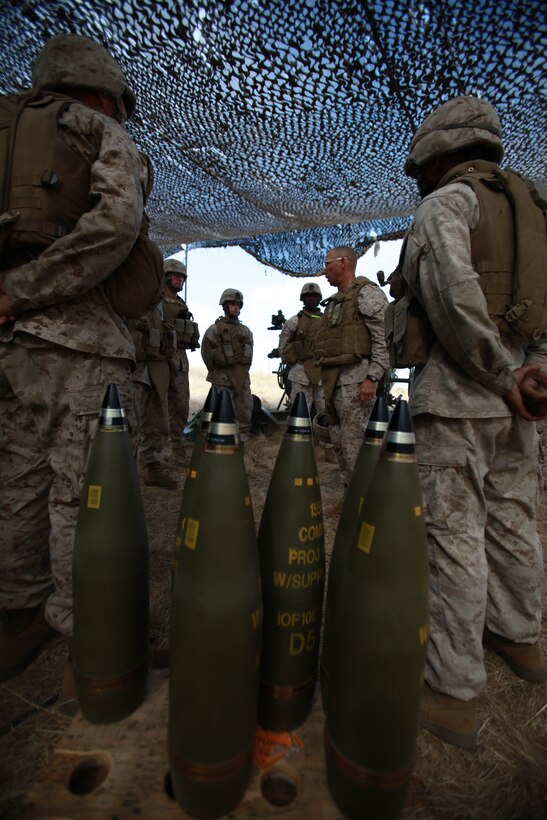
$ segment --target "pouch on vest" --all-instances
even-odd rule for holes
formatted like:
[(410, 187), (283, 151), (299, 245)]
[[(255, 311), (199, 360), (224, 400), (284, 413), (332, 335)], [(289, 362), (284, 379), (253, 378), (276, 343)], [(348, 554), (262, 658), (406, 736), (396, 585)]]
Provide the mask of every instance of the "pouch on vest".
[(328, 318), (328, 324), (331, 326), (337, 326), (340, 324), (342, 315), (342, 306), (341, 302), (336, 302), (329, 313)]
[(390, 360), (391, 368), (409, 368), (427, 363), (429, 349), (433, 335), (426, 313), (403, 277), (401, 270), (401, 262), (404, 257), (407, 245), (407, 236), (401, 248), (399, 265), (386, 280), (390, 287), (390, 296), (395, 300), (389, 303), (385, 311), (384, 318), (385, 338)]
[(298, 360), (295, 351), (295, 344), (293, 340), (286, 345), (281, 355), (283, 362), (289, 365), (294, 365)]
[(425, 364), (428, 358), (429, 323), (423, 310), (415, 298), (410, 298), (406, 295), (386, 306), (384, 318), (386, 345), (389, 353), (390, 363), (393, 368), (408, 368)]
[(146, 357), (151, 359), (155, 357), (161, 358), (161, 352), (160, 348), (161, 344), (161, 335), (159, 330), (154, 328), (147, 328), (143, 334), (143, 343)]
[(252, 348), (250, 344), (244, 343), (242, 346), (242, 364), (250, 364), (252, 359)]
[(175, 330), (177, 338), (177, 345), (182, 348), (189, 348), (194, 349), (198, 346), (200, 334), (197, 323), (188, 318), (177, 318), (175, 321)]
[(302, 361), (310, 357), (310, 353), (307, 348), (306, 342), (305, 335), (303, 331), (299, 331), (295, 340), (294, 345), (295, 353), (297, 360)]
[(168, 358), (173, 358), (174, 355), (177, 349), (177, 336), (175, 330), (165, 330), (163, 336), (163, 351), (164, 355)]
[(229, 364), (234, 358), (234, 351), (231, 342), (223, 342), (222, 346), (223, 351), (225, 359)]

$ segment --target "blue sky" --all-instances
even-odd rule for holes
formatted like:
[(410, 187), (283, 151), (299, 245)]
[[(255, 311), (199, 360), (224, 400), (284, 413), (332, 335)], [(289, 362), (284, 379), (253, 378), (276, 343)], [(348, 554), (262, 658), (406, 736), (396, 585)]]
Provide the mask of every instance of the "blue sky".
[[(243, 291), (244, 303), (240, 319), (253, 331), (255, 347), (251, 376), (253, 372), (268, 373), (277, 368), (279, 359), (267, 359), (267, 354), (278, 345), (279, 333), (267, 330), (271, 323), (271, 318), (280, 308), (287, 319), (296, 314), (301, 307), (299, 296), (303, 284), (307, 281), (315, 281), (320, 285), (324, 299), (334, 291), (323, 276), (314, 279), (294, 278), (266, 266), (238, 247), (193, 249), (188, 254), (188, 275), (186, 297), (188, 305), (199, 325), (201, 336), (223, 311), (218, 303), (222, 291), (229, 286)], [(374, 248), (370, 248), (358, 261), (357, 274), (367, 276), (376, 282), (376, 272), (383, 269), (387, 277), (397, 264), (401, 241), (380, 242), (378, 255), (374, 255)], [(189, 353), (190, 367), (202, 367), (203, 363), (198, 350)], [(174, 256), (183, 260), (186, 255), (182, 252)]]

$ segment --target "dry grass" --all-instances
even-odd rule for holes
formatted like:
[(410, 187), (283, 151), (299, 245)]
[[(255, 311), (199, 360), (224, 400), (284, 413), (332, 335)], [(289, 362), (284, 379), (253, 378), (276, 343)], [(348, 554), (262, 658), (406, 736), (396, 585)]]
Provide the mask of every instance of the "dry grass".
[[(442, 820), (539, 820), (546, 817), (547, 756), (545, 687), (519, 681), (492, 653), (486, 652), (487, 688), (479, 700), (480, 742), (476, 752), (466, 752), (447, 745), (422, 730), (418, 736), (416, 776), (424, 788), (429, 809), (406, 809), (403, 817)], [(19, 678), (0, 686), (0, 757), (2, 773), (0, 777), (0, 818), (14, 818), (24, 795), (42, 768), (46, 766), (53, 749), (71, 720), (59, 711), (59, 693), (67, 649), (65, 641), (59, 638), (51, 643), (36, 662)], [(155, 647), (167, 646), (172, 548), (181, 494), (142, 486), (143, 497), (148, 524), (151, 554), (151, 637)], [(270, 437), (256, 436), (246, 446), (245, 459), (257, 525), (262, 509), (282, 430), (278, 430)], [(328, 512), (341, 498), (340, 479), (337, 466), (327, 460), (325, 450), (319, 446), (317, 454), (325, 514), (325, 530), (327, 555), (332, 547), (337, 518)], [(547, 548), (547, 499), (543, 504), (540, 528), (543, 544)], [(193, 374), (195, 402), (202, 401), (209, 387), (203, 379), (203, 393), (197, 394), (201, 376)], [(274, 383), (274, 393), (260, 396), (264, 405), (272, 397), (274, 408), (280, 394)], [(253, 379), (253, 392), (258, 393)]]

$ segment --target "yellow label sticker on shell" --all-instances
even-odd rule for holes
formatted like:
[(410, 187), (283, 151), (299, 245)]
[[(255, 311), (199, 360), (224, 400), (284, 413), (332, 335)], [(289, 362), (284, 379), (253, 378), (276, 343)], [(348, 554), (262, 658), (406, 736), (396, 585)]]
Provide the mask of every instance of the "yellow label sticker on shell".
[(184, 546), (190, 549), (195, 550), (197, 543), (198, 534), (199, 528), (199, 521), (189, 518), (188, 518), (185, 535), (184, 542)]
[(250, 507), (251, 505), (251, 501), (250, 496), (245, 496), (244, 502), (246, 507)]
[(100, 485), (89, 485), (88, 490), (87, 509), (100, 509), (101, 500), (102, 486)]
[(194, 469), (193, 469), (189, 471), (189, 477), (193, 479), (195, 479), (197, 476), (197, 471)]
[(419, 627), (419, 641), (421, 646), (423, 646), (427, 643), (429, 634), (427, 625)]
[(368, 554), (370, 553), (375, 530), (375, 526), (363, 522), (361, 527), (357, 544), (358, 549)]
[(303, 485), (303, 481), (302, 478), (295, 478), (294, 481), (294, 485), (298, 487), (300, 487)]
[(414, 507), (414, 513), (415, 517), (419, 517), (423, 515), (423, 508), (420, 506), (418, 505)]
[(314, 478), (312, 477), (308, 478), (307, 479), (307, 486), (313, 486), (314, 484)]

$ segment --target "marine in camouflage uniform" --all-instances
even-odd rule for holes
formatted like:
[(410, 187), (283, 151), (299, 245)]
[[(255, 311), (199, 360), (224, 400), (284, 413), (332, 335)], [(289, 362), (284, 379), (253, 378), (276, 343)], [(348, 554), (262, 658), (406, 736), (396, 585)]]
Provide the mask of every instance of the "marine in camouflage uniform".
[(313, 361), (313, 342), (318, 329), (322, 313), (318, 306), (322, 296), (319, 286), (314, 283), (306, 283), (301, 290), (300, 298), (304, 305), (303, 310), (285, 322), (279, 338), (278, 351), (284, 363), (290, 366), (288, 375), (291, 385), (291, 394), (294, 399), (298, 392), (304, 392), (310, 413), (315, 405), (315, 413), (320, 416), (324, 413), (325, 406), (320, 369)]
[(376, 397), (378, 383), (389, 368), (389, 357), (385, 342), (384, 317), (387, 298), (379, 286), (364, 277), (356, 277), (357, 255), (351, 247), (338, 247), (329, 251), (326, 256), (324, 272), (329, 284), (338, 288), (338, 292), (326, 302), (325, 312), (315, 337), (314, 356), (316, 364), (320, 366), (326, 405), (326, 414), (331, 440), (338, 457), (343, 484), (347, 487), (362, 442), (368, 419)]
[(243, 305), (243, 294), (236, 289), (225, 289), (222, 294), (219, 303), (223, 307), (224, 316), (220, 317), (207, 330), (204, 335), (201, 348), (202, 358), (208, 370), (207, 380), (219, 390), (228, 389), (232, 394), (238, 421), (241, 440), (245, 441), (250, 433), (253, 403), (250, 388), (249, 370), (251, 366), (253, 353), (253, 334), (238, 318)]
[[(34, 90), (52, 89), (57, 93), (36, 94), (36, 104), (25, 106), (18, 121), (13, 155), (2, 156), (2, 165), (9, 162), (6, 204), (13, 219), (10, 231), (3, 234), (0, 261), (0, 605), (0, 676), (5, 679), (21, 671), (35, 655), (51, 627), (68, 636), (72, 633), (71, 569), (74, 534), (83, 474), (107, 383), (114, 382), (120, 387), (129, 424), (134, 422), (131, 379), (134, 347), (125, 323), (112, 307), (107, 294), (107, 281), (128, 258), (140, 234), (148, 169), (122, 123), (134, 110), (135, 100), (117, 63), (101, 46), (85, 37), (62, 35), (49, 40), (37, 56), (32, 73)], [(44, 166), (44, 155), (52, 163)]]
[[(469, 749), (477, 739), (476, 699), (486, 683), (483, 644), (499, 654), (519, 676), (532, 681), (544, 680), (547, 674), (538, 641), (541, 621), (542, 556), (536, 526), (538, 494), (535, 426), (523, 402), (529, 364), (546, 368), (547, 336), (531, 342), (512, 330), (504, 318), (512, 288), (503, 289), (504, 271), (514, 271), (513, 217), (506, 195), (480, 184), (467, 185), (460, 178), (482, 167), (496, 168), (503, 155), (500, 124), (494, 109), (484, 100), (461, 96), (442, 105), (430, 115), (415, 133), (404, 171), (415, 178), (423, 198), (404, 244), (400, 265), (401, 274), (427, 315), (431, 335), (427, 362), (416, 369), (410, 395), (425, 508), (430, 566), (430, 633), (421, 716), (422, 725), (447, 741)], [(492, 286), (483, 292), (482, 273), (491, 277)]]
[[(193, 318), (184, 300), (178, 295), (187, 279), (186, 265), (175, 259), (168, 259), (164, 261), (165, 283), (162, 299), (165, 334), (164, 339), (164, 348), (167, 358), (169, 369), (168, 405), (170, 438), (175, 450), (180, 450), (182, 443), (182, 434), (188, 420), (189, 406), (189, 365), (186, 349), (195, 350), (199, 343), (199, 333), (196, 324), (192, 322)], [(188, 334), (184, 329), (179, 330), (180, 325), (193, 326), (193, 333)]]

